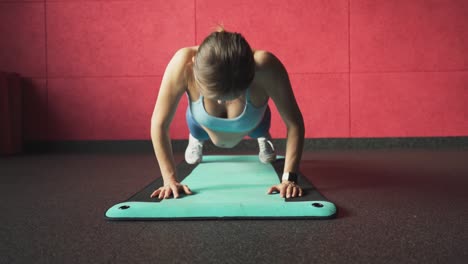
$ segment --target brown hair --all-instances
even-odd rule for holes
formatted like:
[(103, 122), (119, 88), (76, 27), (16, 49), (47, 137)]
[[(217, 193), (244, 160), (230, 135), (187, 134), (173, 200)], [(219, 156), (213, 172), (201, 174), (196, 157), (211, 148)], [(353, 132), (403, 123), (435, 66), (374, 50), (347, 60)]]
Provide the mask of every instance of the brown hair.
[(245, 39), (240, 33), (228, 32), (221, 28), (207, 36), (200, 45), (194, 60), (193, 70), (195, 82), (205, 94), (209, 94), (217, 96), (222, 95), (237, 96), (247, 88), (253, 80), (255, 73), (255, 63), (252, 49)]

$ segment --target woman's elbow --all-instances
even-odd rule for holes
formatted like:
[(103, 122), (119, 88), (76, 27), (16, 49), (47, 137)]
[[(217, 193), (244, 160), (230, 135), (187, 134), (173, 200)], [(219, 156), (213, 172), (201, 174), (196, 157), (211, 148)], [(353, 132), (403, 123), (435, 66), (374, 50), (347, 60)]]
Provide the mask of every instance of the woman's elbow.
[(303, 138), (305, 134), (305, 127), (303, 122), (300, 123), (298, 123), (296, 127), (297, 130), (299, 135), (301, 135)]
[(168, 131), (169, 126), (163, 122), (160, 121), (156, 119), (151, 119), (151, 135), (153, 136), (160, 135), (165, 132)]
[(305, 127), (304, 122), (302, 118), (300, 118), (292, 122), (288, 125), (287, 126), (288, 131), (295, 131), (295, 133), (301, 136), (304, 136), (305, 132)]

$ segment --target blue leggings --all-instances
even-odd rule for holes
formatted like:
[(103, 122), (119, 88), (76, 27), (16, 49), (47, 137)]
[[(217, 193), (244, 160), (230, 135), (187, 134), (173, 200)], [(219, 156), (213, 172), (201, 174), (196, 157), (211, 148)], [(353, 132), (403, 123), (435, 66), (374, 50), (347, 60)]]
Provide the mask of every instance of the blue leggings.
[[(200, 141), (204, 141), (210, 139), (207, 133), (201, 126), (198, 122), (194, 120), (189, 107), (187, 107), (186, 115), (186, 119), (189, 129), (191, 135)], [(271, 112), (269, 106), (267, 106), (262, 120), (257, 127), (248, 134), (249, 137), (252, 138), (266, 137), (269, 133), (270, 126), (271, 122)]]

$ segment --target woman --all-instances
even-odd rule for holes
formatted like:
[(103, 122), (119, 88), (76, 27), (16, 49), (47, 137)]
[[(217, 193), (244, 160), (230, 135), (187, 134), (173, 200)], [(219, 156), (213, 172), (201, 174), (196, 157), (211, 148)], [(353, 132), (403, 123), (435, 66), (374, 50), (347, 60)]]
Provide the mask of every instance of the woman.
[(270, 187), (267, 193), (279, 192), (282, 197), (291, 197), (302, 196), (302, 189), (297, 184), (297, 172), (303, 149), (304, 135), (304, 127), (302, 115), (295, 99), (286, 70), (280, 61), (272, 54), (266, 51), (252, 49), (241, 34), (229, 32), (222, 29), (210, 34), (199, 46), (183, 48), (177, 51), (169, 63), (164, 74), (151, 121), (151, 135), (154, 149), (164, 181), (164, 186), (154, 191), (150, 197), (167, 198), (178, 198), (181, 191), (187, 194), (192, 194), (189, 187), (178, 182), (169, 133), (169, 128), (181, 97), (186, 94), (189, 100), (189, 106), (186, 113), (186, 117), (190, 132), (188, 146), (185, 153), (185, 158), (188, 163), (194, 164), (202, 161), (203, 141), (211, 140), (215, 146), (226, 148), (234, 147), (247, 135), (258, 140), (260, 149), (259, 156), (260, 161), (266, 163), (273, 162), (276, 158), (275, 150), (270, 140), (269, 132), (271, 115), (268, 106), (269, 98), (273, 100), (287, 128), (287, 142), (284, 172), (281, 184)]

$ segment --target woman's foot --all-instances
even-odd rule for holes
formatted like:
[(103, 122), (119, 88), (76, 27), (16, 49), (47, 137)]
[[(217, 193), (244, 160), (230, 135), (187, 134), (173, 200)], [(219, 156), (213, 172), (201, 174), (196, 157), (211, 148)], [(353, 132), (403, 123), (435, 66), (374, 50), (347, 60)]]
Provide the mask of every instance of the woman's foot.
[(185, 152), (185, 161), (190, 164), (196, 164), (202, 162), (203, 141), (200, 141), (195, 138), (190, 134), (189, 135), (189, 140), (188, 145)]
[(261, 137), (256, 140), (258, 140), (259, 148), (259, 160), (263, 163), (271, 163), (275, 161), (276, 161), (276, 152), (274, 147), (273, 144), (269, 138), (263, 137)]

